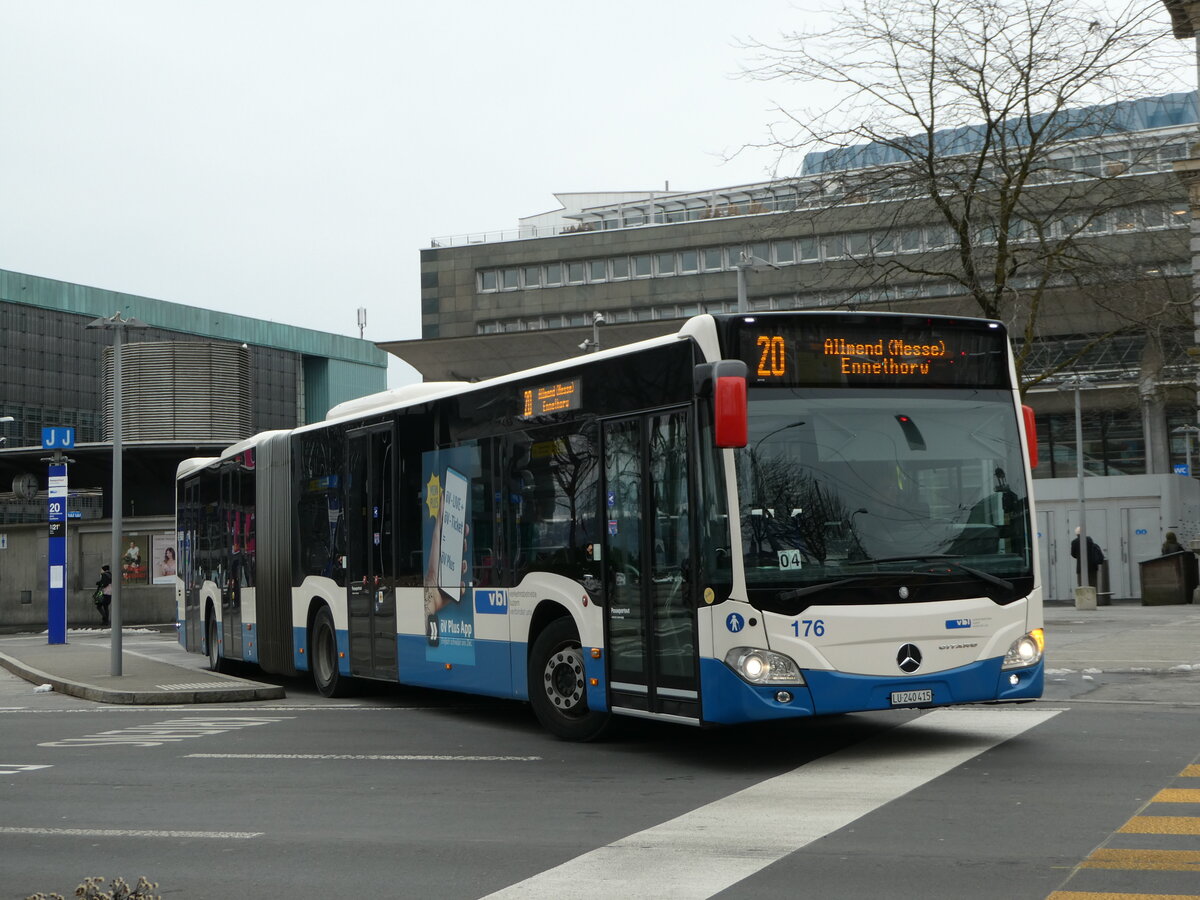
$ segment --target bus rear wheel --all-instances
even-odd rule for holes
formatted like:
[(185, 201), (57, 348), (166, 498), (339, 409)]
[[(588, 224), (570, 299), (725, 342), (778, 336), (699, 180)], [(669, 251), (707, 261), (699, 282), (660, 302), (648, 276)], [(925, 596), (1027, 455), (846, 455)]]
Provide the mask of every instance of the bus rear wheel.
[(568, 740), (588, 741), (600, 738), (610, 725), (610, 714), (590, 710), (587, 704), (586, 681), (583, 652), (573, 622), (566, 616), (550, 623), (536, 638), (530, 654), (528, 668), (528, 694), (535, 714), (542, 725), (555, 736)]
[(226, 673), (229, 668), (227, 661), (221, 656), (220, 649), (218, 624), (215, 616), (210, 614), (207, 619), (206, 626), (206, 646), (210, 670), (219, 673)]
[(328, 607), (322, 607), (318, 612), (313, 623), (310, 646), (311, 658), (310, 665), (315, 685), (319, 693), (326, 697), (338, 697), (347, 695), (350, 690), (349, 679), (340, 673), (336, 631), (332, 615)]

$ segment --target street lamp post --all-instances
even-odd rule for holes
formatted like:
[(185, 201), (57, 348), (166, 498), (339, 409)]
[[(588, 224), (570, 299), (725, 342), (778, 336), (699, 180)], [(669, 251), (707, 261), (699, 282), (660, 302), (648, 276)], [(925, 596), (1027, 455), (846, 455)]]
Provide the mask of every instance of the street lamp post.
[(751, 269), (759, 271), (769, 268), (774, 269), (779, 268), (768, 261), (753, 255), (747, 251), (743, 250), (740, 255), (738, 261), (735, 265), (737, 280), (737, 312), (742, 313), (748, 312), (747, 281), (747, 270)]
[(114, 676), (122, 676), (122, 632), (121, 599), (122, 573), (118, 562), (121, 551), (123, 490), (122, 447), (122, 386), (121, 353), (124, 330), (128, 328), (147, 328), (147, 324), (133, 317), (123, 318), (119, 312), (112, 316), (98, 318), (89, 323), (86, 328), (112, 329), (114, 337), (113, 343), (112, 438), (112, 488), (111, 492), (112, 514), (111, 554), (110, 565), (114, 567), (112, 584), (110, 617), (112, 638), (110, 672)]
[[(1079, 588), (1076, 593), (1076, 608), (1094, 608), (1096, 603), (1094, 592), (1089, 595), (1088, 546), (1086, 516), (1085, 475), (1082, 431), (1081, 390), (1096, 388), (1090, 378), (1076, 374), (1068, 377), (1060, 384), (1060, 389), (1074, 391), (1074, 401), (1077, 481), (1079, 513), (1077, 564), (1079, 573)], [(1095, 591), (1096, 585), (1090, 588)]]

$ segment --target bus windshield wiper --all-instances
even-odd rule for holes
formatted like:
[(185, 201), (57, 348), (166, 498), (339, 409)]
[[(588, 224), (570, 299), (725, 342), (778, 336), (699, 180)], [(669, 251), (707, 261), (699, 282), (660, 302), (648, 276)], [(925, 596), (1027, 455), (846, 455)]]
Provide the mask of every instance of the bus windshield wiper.
[(872, 563), (903, 562), (918, 562), (929, 561), (944, 562), (953, 567), (980, 580), (996, 585), (1011, 592), (1014, 588), (1012, 583), (995, 575), (955, 561), (958, 557), (947, 554), (928, 554), (924, 555), (882, 557), (873, 559), (858, 560), (847, 563), (848, 566), (860, 566)]
[(869, 580), (869, 576), (854, 576), (835, 581), (822, 583), (786, 591), (780, 593), (778, 599), (782, 601), (787, 602), (816, 593), (850, 584)]

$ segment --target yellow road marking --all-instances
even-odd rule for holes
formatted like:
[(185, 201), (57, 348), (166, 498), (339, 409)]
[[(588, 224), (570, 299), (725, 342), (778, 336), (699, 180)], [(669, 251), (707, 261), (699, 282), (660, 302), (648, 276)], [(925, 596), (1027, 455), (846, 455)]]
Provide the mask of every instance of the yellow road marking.
[(1200, 895), (1154, 894), (1129, 893), (1093, 892), (1057, 891), (1049, 895), (1045, 900), (1200, 900)]
[(1186, 767), (1180, 774), (1181, 777), (1200, 777), (1200, 764), (1193, 764)]
[(1146, 870), (1195, 871), (1200, 873), (1200, 851), (1184, 850), (1124, 849), (1100, 848), (1081, 864), (1083, 868)]
[(1134, 816), (1118, 830), (1118, 833), (1200, 835), (1200, 817), (1176, 817)]
[(1200, 789), (1164, 789), (1154, 796), (1151, 802), (1177, 803), (1200, 803)]

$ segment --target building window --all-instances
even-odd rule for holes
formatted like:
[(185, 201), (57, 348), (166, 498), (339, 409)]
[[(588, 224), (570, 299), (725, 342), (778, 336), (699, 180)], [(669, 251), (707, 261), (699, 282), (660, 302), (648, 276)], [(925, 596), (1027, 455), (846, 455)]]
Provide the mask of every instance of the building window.
[(507, 268), (502, 271), (502, 287), (506, 290), (517, 290), (520, 286), (518, 268)]
[(847, 253), (850, 257), (859, 258), (868, 256), (870, 251), (869, 240), (869, 234), (860, 232), (846, 235), (846, 245)]
[(807, 261), (819, 259), (819, 246), (816, 237), (806, 237), (798, 239), (798, 247), (801, 260)]
[(656, 271), (658, 275), (671, 275), (675, 274), (675, 253), (659, 253), (655, 255), (655, 261)]
[(605, 260), (601, 259), (599, 260), (592, 260), (588, 262), (588, 280), (594, 282), (601, 282), (607, 280), (607, 266)]
[(572, 284), (583, 283), (584, 279), (584, 266), (583, 262), (571, 262), (567, 264), (567, 281)]
[(776, 264), (785, 265), (791, 264), (795, 262), (795, 245), (793, 241), (789, 240), (772, 241), (773, 260)]
[[(1108, 410), (1089, 412), (1085, 410), (1082, 419), (1084, 467), (1089, 475), (1105, 475), (1145, 474), (1146, 470), (1144, 441), (1140, 413), (1132, 410)], [(1077, 476), (1074, 413), (1065, 413), (1036, 417), (1040, 465), (1033, 471), (1036, 478)]]
[(836, 259), (844, 257), (843, 235), (836, 234), (822, 236), (820, 240), (821, 243), (822, 255), (825, 259)]
[(480, 274), (480, 291), (496, 291), (498, 286), (497, 274), (496, 270), (483, 270)]
[(615, 279), (621, 279), (628, 278), (630, 273), (629, 264), (629, 258), (624, 256), (612, 258), (610, 262), (612, 269), (612, 277)]
[(545, 285), (560, 285), (562, 282), (562, 265), (559, 263), (549, 263), (545, 268)]
[(703, 266), (706, 271), (719, 271), (723, 269), (723, 252), (721, 248), (707, 248), (702, 251), (703, 255)]
[(540, 266), (528, 266), (523, 269), (524, 286), (528, 288), (541, 286), (541, 270)]
[(690, 273), (698, 271), (699, 265), (699, 255), (697, 251), (693, 250), (684, 250), (679, 255), (679, 271), (682, 273)]
[(649, 277), (652, 273), (651, 257), (647, 254), (642, 254), (632, 257), (633, 273), (635, 277)]

